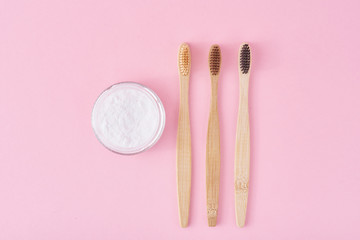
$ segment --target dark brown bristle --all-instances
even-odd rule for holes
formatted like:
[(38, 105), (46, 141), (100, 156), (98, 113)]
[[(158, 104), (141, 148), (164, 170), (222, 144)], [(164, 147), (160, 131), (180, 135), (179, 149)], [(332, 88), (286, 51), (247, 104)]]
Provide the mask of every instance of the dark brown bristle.
[(219, 46), (217, 45), (212, 45), (209, 54), (209, 66), (211, 75), (218, 75), (220, 71), (221, 59), (221, 51)]
[(190, 62), (191, 64), (190, 55), (190, 50), (189, 46), (185, 43), (183, 43), (180, 47), (179, 51), (178, 62), (179, 71), (182, 75), (186, 76), (189, 74), (190, 70)]
[(248, 44), (244, 44), (242, 47), (240, 52), (239, 63), (241, 71), (243, 74), (247, 74), (249, 72), (250, 66), (251, 55), (250, 52), (250, 48)]

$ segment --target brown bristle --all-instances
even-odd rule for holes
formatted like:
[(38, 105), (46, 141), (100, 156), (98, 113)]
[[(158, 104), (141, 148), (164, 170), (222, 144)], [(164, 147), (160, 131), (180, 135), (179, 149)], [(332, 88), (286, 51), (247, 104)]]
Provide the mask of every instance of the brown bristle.
[(212, 45), (210, 49), (209, 56), (209, 66), (211, 75), (218, 75), (220, 71), (221, 61), (221, 51), (219, 46), (217, 45)]
[(243, 74), (247, 74), (249, 72), (250, 66), (251, 56), (250, 52), (250, 48), (248, 44), (244, 44), (241, 49), (240, 51), (239, 62), (240, 69)]
[(186, 76), (189, 74), (190, 70), (191, 58), (189, 45), (185, 43), (182, 43), (179, 49), (178, 58), (178, 65), (180, 74)]

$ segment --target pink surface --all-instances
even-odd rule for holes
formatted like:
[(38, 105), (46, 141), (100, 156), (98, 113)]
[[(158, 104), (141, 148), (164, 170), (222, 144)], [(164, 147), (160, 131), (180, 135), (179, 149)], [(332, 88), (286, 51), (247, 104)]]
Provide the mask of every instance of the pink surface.
[[(360, 150), (359, 146), (360, 128), (360, 69), (359, 1), (287, 1), (283, 0), (263, 1), (111, 1), (60, 0), (44, 1), (2, 1), (0, 9), (0, 213), (0, 240), (146, 239), (360, 239), (360, 206)], [(90, 124), (91, 111), (94, 101), (105, 88), (119, 81), (136, 81), (151, 87), (163, 101), (167, 116), (167, 124), (161, 139), (155, 147), (145, 153), (131, 157), (114, 154), (103, 147), (95, 137)], [(253, 59), (250, 93), (251, 141), (251, 175), (247, 225), (241, 230), (235, 226), (233, 179), (234, 146), (238, 98), (237, 51), (242, 41), (247, 41), (252, 45)], [(179, 89), (177, 70), (177, 48), (184, 40), (190, 44), (192, 52), (192, 72), (190, 86), (193, 162), (193, 176), (190, 224), (186, 229), (179, 228), (176, 196), (175, 153)], [(219, 106), (221, 126), (221, 182), (218, 227), (207, 228), (205, 196), (205, 151), (210, 88), (207, 60), (209, 46), (216, 42), (222, 47), (223, 61), (219, 85)]]

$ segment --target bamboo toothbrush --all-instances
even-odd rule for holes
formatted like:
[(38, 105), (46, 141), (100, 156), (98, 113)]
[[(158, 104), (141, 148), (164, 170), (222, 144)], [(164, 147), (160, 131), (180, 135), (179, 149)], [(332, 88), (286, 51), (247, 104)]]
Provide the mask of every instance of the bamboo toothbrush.
[(250, 134), (249, 123), (248, 100), (248, 93), (251, 61), (250, 46), (246, 43), (240, 46), (238, 60), (239, 58), (239, 87), (240, 85), (239, 104), (236, 138), (235, 167), (234, 166), (235, 174), (235, 200), (236, 222), (239, 227), (243, 227), (245, 224), (248, 196), (249, 177), (250, 159)]
[(209, 56), (209, 67), (211, 79), (211, 98), (210, 113), (209, 117), (207, 138), (206, 153), (206, 182), (207, 204), (207, 209), (208, 227), (216, 226), (217, 218), (218, 206), (219, 192), (220, 170), (220, 139), (219, 122), (217, 104), (217, 96), (218, 82), (220, 70), (221, 62), (221, 53), (219, 45), (212, 45), (210, 49)]
[(191, 64), (191, 58), (189, 45), (185, 43), (180, 45), (178, 56), (178, 67), (180, 82), (180, 95), (179, 118), (178, 122), (176, 168), (177, 166), (177, 182), (178, 202), (180, 226), (185, 228), (188, 224), (190, 202), (191, 180), (191, 138), (190, 131), (189, 108), (188, 93), (189, 95), (189, 80)]

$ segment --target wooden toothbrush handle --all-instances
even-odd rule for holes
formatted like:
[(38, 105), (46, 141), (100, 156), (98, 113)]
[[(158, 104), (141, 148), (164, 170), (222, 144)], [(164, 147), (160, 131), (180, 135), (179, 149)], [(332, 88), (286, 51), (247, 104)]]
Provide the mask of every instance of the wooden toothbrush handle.
[(249, 123), (248, 100), (248, 80), (240, 80), (240, 87), (239, 106), (237, 126), (236, 136), (235, 167), (234, 165), (235, 173), (234, 179), (235, 181), (235, 200), (236, 222), (239, 227), (243, 227), (245, 223), (247, 206), (248, 198), (249, 174), (250, 162), (250, 132)]
[(178, 205), (179, 210), (180, 226), (185, 228), (188, 224), (189, 211), (190, 203), (191, 181), (191, 142), (190, 127), (189, 110), (188, 97), (189, 81), (182, 79), (180, 89), (180, 100), (179, 119), (178, 123), (177, 146), (177, 161), (176, 161), (177, 179)]
[(207, 204), (207, 210), (208, 226), (216, 226), (217, 219), (218, 205), (219, 194), (220, 174), (220, 137), (219, 120), (217, 106), (217, 83), (213, 84), (212, 91), (210, 113), (209, 117), (207, 138), (206, 153), (206, 182)]

